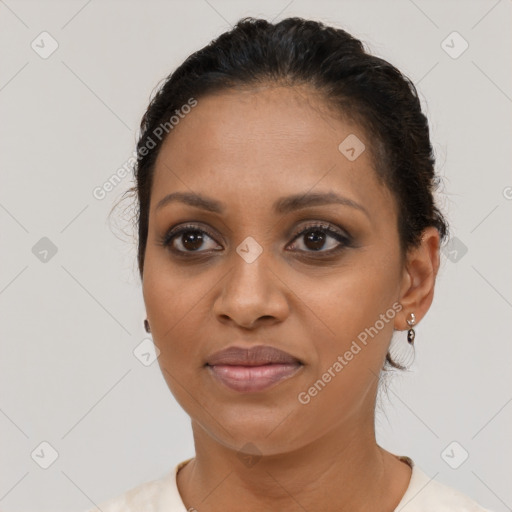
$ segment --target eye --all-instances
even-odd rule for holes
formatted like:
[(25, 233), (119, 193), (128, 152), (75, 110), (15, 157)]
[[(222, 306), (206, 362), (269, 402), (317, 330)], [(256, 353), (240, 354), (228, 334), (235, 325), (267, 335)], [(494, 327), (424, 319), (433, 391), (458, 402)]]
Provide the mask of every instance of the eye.
[[(213, 237), (208, 231), (201, 229), (196, 225), (185, 225), (168, 231), (160, 242), (165, 247), (167, 247), (174, 252), (178, 253), (207, 252), (208, 250), (219, 250), (214, 248), (218, 246)], [(205, 247), (206, 244), (206, 250), (198, 250)]]
[[(351, 238), (342, 231), (334, 228), (330, 224), (316, 223), (308, 226), (296, 235), (292, 247), (302, 252), (319, 252), (323, 254), (331, 254), (343, 250), (345, 247), (350, 246)], [(300, 243), (295, 243), (296, 239)]]
[[(310, 225), (295, 235), (290, 246), (291, 250), (295, 250), (306, 253), (319, 253), (322, 255), (330, 255), (338, 252), (351, 245), (351, 237), (343, 231), (328, 224), (319, 222)], [(193, 224), (179, 226), (168, 231), (159, 242), (163, 246), (169, 249), (176, 254), (204, 253), (222, 250), (222, 248), (215, 240), (214, 235), (205, 229)]]

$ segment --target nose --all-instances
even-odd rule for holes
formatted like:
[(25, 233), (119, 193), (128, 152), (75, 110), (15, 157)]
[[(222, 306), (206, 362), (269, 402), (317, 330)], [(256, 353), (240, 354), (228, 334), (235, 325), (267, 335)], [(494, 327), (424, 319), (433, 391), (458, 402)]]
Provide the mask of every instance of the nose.
[(282, 322), (289, 314), (288, 288), (272, 269), (269, 262), (263, 254), (253, 262), (249, 263), (235, 253), (233, 268), (222, 281), (223, 285), (213, 305), (213, 311), (217, 319), (223, 323), (233, 323), (240, 327), (251, 329), (262, 323), (269, 324)]

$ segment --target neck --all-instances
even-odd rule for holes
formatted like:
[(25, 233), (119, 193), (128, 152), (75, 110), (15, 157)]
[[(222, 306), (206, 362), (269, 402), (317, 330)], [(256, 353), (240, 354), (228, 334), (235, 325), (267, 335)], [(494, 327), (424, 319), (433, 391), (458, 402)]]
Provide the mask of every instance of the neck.
[(372, 421), (365, 430), (359, 425), (345, 425), (332, 431), (304, 447), (287, 453), (257, 456), (251, 460), (241, 458), (240, 453), (219, 443), (194, 422), (192, 422), (197, 456), (178, 473), (178, 486), (187, 509), (195, 509), (201, 512), (213, 512), (239, 509), (241, 504), (246, 512), (258, 512), (271, 509), (294, 510), (328, 510), (345, 511), (380, 510), (388, 512), (398, 504), (408, 485), (411, 472), (410, 468), (377, 445)]

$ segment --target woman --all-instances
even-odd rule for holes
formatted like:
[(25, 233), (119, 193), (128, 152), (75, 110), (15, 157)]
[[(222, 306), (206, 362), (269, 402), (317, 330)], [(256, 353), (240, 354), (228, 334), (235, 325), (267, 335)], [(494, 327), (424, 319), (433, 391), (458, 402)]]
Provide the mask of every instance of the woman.
[(388, 352), (393, 331), (408, 331), (404, 344), (414, 344), (414, 326), (424, 318), (432, 302), (442, 240), (447, 236), (447, 225), (433, 198), (436, 180), (428, 125), (412, 83), (389, 63), (366, 52), (361, 42), (344, 31), (296, 17), (274, 24), (248, 17), (207, 46), (189, 57), (166, 81), (150, 103), (141, 123), (135, 193), (138, 201), (139, 265), (147, 314), (146, 327), (160, 353), (159, 364), (171, 392), (191, 418), (196, 456), (179, 464), (162, 479), (144, 484), (99, 506), (102, 511), (258, 511), (267, 510), (380, 511), (485, 511), (472, 499), (430, 478), (408, 457), (390, 453), (376, 443), (374, 424), (376, 397), (383, 369), (404, 368)]

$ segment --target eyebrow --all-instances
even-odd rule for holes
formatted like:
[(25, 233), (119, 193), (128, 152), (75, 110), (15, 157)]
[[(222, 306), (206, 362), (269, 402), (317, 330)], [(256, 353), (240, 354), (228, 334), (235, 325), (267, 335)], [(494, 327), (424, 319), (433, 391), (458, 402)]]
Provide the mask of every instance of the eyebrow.
[[(298, 194), (280, 198), (274, 203), (273, 208), (274, 212), (278, 214), (284, 214), (301, 209), (314, 206), (320, 206), (330, 204), (339, 204), (351, 207), (360, 210), (368, 217), (370, 216), (367, 210), (360, 204), (348, 198), (339, 195), (333, 192), (317, 192), (311, 193)], [(155, 209), (158, 211), (165, 206), (173, 202), (181, 202), (188, 205), (214, 213), (222, 214), (225, 210), (225, 205), (217, 200), (195, 193), (189, 192), (175, 192), (167, 195), (158, 202)]]

